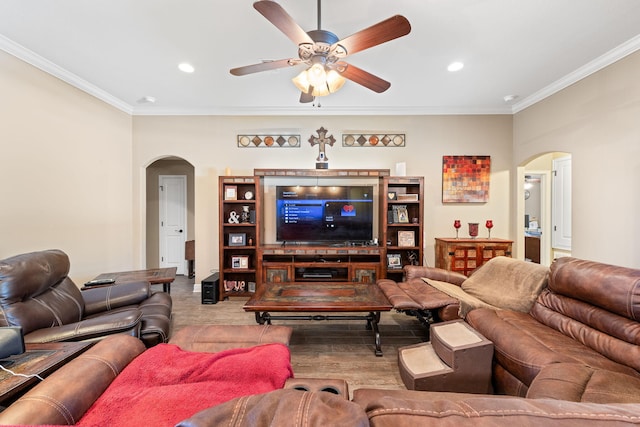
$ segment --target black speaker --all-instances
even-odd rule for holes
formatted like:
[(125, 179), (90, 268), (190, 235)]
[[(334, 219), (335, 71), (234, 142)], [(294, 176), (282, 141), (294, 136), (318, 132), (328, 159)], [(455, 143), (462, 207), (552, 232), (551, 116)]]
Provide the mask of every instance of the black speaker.
[(219, 273), (214, 273), (201, 281), (201, 304), (216, 304), (218, 300), (219, 288)]

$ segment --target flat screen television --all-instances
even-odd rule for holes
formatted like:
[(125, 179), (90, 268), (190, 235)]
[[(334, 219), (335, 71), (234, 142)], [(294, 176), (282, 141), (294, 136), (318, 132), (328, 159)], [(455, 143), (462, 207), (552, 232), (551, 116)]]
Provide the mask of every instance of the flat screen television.
[(284, 242), (325, 243), (349, 243), (371, 241), (373, 234), (374, 204), (373, 195), (373, 186), (340, 185), (336, 186), (276, 186), (276, 240)]

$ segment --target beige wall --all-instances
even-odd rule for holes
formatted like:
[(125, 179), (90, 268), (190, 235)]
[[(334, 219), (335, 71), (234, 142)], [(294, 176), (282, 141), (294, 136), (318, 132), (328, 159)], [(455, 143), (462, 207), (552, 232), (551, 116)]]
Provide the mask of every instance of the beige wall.
[[(393, 171), (397, 162), (406, 162), (407, 174), (425, 176), (425, 227), (426, 261), (431, 266), (434, 262), (434, 236), (454, 236), (453, 219), (460, 219), (464, 222), (482, 222), (490, 217), (496, 224), (491, 236), (509, 237), (512, 215), (510, 211), (512, 142), (512, 116), (361, 116), (339, 117), (331, 116), (297, 117), (135, 116), (133, 125), (134, 153), (134, 197), (144, 201), (144, 169), (156, 159), (171, 155), (183, 158), (195, 167), (195, 205), (196, 279), (200, 280), (218, 267), (218, 232), (217, 179), (229, 166), (234, 174), (252, 174), (254, 168), (314, 168), (318, 149), (305, 141), (322, 125), (340, 141), (342, 133), (352, 130), (402, 131), (407, 135), (406, 148), (343, 148), (339, 142), (326, 150), (331, 168), (387, 168)], [(485, 204), (441, 204), (441, 172), (443, 155), (462, 155), (467, 154), (490, 155), (492, 159), (491, 200)], [(237, 148), (236, 134), (254, 132), (258, 129), (263, 132), (286, 130), (300, 134), (303, 142), (300, 149)], [(142, 231), (146, 207), (139, 203), (134, 216), (135, 228)], [(145, 260), (144, 245), (138, 244), (139, 258)], [(145, 233), (140, 231), (140, 242), (146, 241)]]
[(71, 260), (71, 277), (79, 284), (101, 272), (131, 268), (133, 259), (132, 218), (131, 117), (0, 50), (0, 200), (0, 258), (42, 249), (59, 248), (68, 253)]
[[(397, 131), (407, 133), (407, 148), (345, 148), (338, 143), (327, 151), (331, 168), (393, 168), (397, 162), (406, 162), (408, 175), (425, 175), (425, 222), (426, 262), (433, 266), (433, 237), (453, 235), (452, 219), (482, 222), (489, 217), (495, 221), (493, 236), (513, 238), (517, 195), (515, 169), (543, 152), (568, 151), (573, 159), (573, 255), (640, 268), (640, 251), (636, 242), (640, 224), (635, 218), (640, 202), (635, 186), (640, 182), (640, 79), (636, 79), (640, 65), (639, 52), (513, 116), (376, 116), (224, 117), (220, 116), (132, 117), (0, 51), (0, 143), (2, 148), (0, 230), (0, 257), (52, 247), (60, 248), (71, 254), (73, 279), (80, 282), (99, 272), (146, 267), (146, 166), (169, 155), (182, 158), (194, 165), (194, 237), (197, 242), (197, 281), (217, 267), (217, 178), (229, 166), (235, 174), (251, 174), (254, 168), (313, 168), (317, 149), (304, 142), (300, 149), (237, 149), (236, 134), (270, 130), (298, 132), (304, 141), (322, 125), (339, 140), (343, 132), (360, 130)], [(488, 204), (441, 204), (441, 156), (450, 154), (479, 154), (492, 156), (491, 196)]]
[(637, 188), (640, 183), (640, 78), (640, 51), (620, 61), (515, 115), (514, 120), (514, 148), (513, 167), (519, 166), (538, 154), (554, 151), (569, 152), (572, 157), (572, 256), (640, 268), (640, 222), (637, 218), (640, 207), (640, 192)]

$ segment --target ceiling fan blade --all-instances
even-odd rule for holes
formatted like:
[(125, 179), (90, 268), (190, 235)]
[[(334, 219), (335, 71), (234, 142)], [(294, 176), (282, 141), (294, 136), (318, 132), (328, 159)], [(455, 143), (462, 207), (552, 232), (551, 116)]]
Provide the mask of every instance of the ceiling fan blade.
[(253, 7), (297, 45), (305, 43), (313, 44), (314, 42), (311, 38), (293, 19), (278, 3), (270, 0), (262, 0), (254, 2)]
[(303, 103), (308, 103), (313, 102), (315, 98), (312, 94), (313, 90), (313, 87), (310, 87), (309, 93), (301, 92), (300, 101), (298, 102)]
[(408, 20), (404, 16), (396, 15), (367, 28), (366, 28), (339, 41), (332, 45), (332, 51), (338, 44), (346, 49), (347, 56), (369, 48), (408, 34), (411, 30), (411, 26)]
[(230, 72), (232, 75), (239, 76), (245, 75), (253, 73), (288, 67), (297, 65), (300, 61), (297, 59), (281, 59), (283, 60), (266, 61), (261, 63), (239, 67), (231, 69)]
[(337, 64), (346, 68), (338, 72), (344, 77), (369, 89), (379, 93), (386, 91), (391, 85), (390, 83), (370, 73), (352, 65), (342, 62)]

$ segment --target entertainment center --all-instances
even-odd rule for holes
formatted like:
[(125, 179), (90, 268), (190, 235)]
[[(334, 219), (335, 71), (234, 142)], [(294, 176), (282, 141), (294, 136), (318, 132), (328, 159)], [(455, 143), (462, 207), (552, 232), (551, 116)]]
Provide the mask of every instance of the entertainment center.
[(220, 300), (232, 296), (251, 296), (266, 283), (296, 284), (313, 283), (374, 283), (381, 278), (401, 279), (403, 266), (407, 264), (423, 265), (423, 217), (424, 177), (391, 177), (388, 169), (255, 169), (253, 176), (219, 176), (219, 224)]

